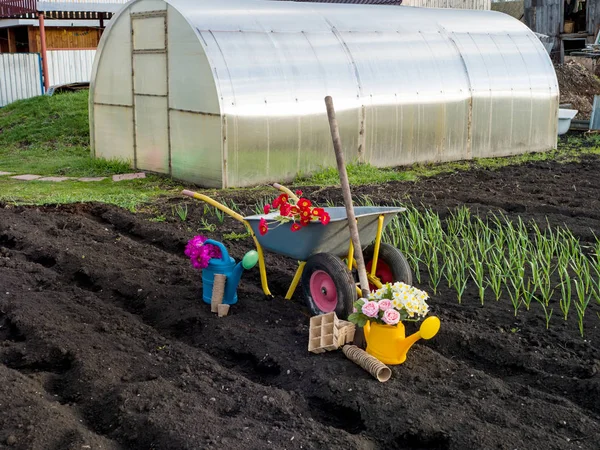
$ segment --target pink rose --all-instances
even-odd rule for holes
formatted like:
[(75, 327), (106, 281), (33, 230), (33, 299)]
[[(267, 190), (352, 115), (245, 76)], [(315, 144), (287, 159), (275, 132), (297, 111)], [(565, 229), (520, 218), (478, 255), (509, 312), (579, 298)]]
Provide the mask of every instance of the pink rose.
[(381, 311), (385, 311), (393, 307), (391, 300), (387, 299), (383, 299), (378, 302), (379, 308)]
[(400, 313), (396, 310), (392, 308), (385, 310), (382, 319), (384, 322), (390, 325), (394, 325), (398, 323), (400, 320)]
[(362, 306), (362, 313), (369, 317), (375, 317), (378, 315), (379, 311), (379, 306), (377, 302), (373, 301), (369, 301)]

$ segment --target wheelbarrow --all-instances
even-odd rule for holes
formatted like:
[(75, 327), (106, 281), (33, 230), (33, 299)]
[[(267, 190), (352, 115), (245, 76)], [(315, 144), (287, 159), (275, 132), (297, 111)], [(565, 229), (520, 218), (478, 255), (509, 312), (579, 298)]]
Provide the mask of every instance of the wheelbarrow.
[[(244, 217), (208, 196), (184, 189), (183, 194), (201, 200), (218, 209), (244, 224), (253, 238), (259, 257), (259, 266), (262, 288), (266, 296), (270, 296), (264, 259), (264, 250), (297, 260), (298, 267), (285, 297), (291, 299), (299, 284), (312, 316), (334, 311), (338, 317), (346, 319), (353, 309), (353, 304), (361, 292), (358, 286), (354, 248), (351, 240), (345, 207), (331, 207), (323, 208), (330, 216), (330, 222), (326, 225), (319, 223), (311, 223), (296, 232), (291, 231), (292, 222), (286, 223), (272, 229), (264, 236), (259, 233), (259, 222), (263, 218), (268, 221), (273, 220), (279, 213), (260, 214)], [(363, 252), (369, 282), (372, 288), (380, 288), (385, 283), (398, 281), (412, 285), (412, 272), (404, 255), (392, 245), (381, 242), (383, 230), (391, 221), (395, 215), (404, 211), (402, 207), (367, 206), (354, 208), (361, 243), (366, 243)], [(292, 191), (278, 184), (273, 186), (286, 193), (292, 198), (298, 199)]]

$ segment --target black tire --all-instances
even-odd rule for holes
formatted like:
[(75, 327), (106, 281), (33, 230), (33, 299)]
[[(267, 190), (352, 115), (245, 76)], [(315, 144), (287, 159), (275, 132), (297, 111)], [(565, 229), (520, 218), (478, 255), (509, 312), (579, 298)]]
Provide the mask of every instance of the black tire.
[(320, 271), (324, 272), (330, 277), (333, 282), (337, 296), (337, 303), (334, 310), (338, 318), (345, 320), (352, 311), (354, 302), (357, 298), (356, 287), (352, 274), (341, 259), (329, 253), (320, 253), (312, 256), (308, 259), (304, 268), (301, 279), (302, 289), (309, 309), (312, 315), (320, 315), (329, 312), (321, 310), (311, 293), (311, 289), (310, 285), (313, 274)]
[[(407, 260), (404, 256), (398, 249), (391, 245), (386, 243), (381, 243), (380, 246), (378, 261), (383, 261), (389, 268), (392, 274), (392, 280), (381, 280), (381, 266), (378, 264), (376, 275), (384, 284), (386, 281), (397, 282), (403, 282), (409, 285), (412, 285), (413, 279), (411, 269)], [(369, 265), (369, 262), (372, 261), (374, 253), (375, 245), (371, 244), (364, 250), (363, 255), (365, 261), (365, 265)]]

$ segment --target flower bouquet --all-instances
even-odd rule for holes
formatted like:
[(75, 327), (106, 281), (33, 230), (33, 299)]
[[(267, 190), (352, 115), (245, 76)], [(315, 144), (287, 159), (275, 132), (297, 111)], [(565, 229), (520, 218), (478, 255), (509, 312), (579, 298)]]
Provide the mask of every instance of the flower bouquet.
[(354, 312), (347, 318), (350, 322), (354, 323), (358, 326), (363, 327), (368, 321), (382, 325), (396, 325), (400, 322), (405, 321), (419, 321), (427, 315), (429, 308), (426, 301), (429, 297), (427, 293), (414, 287), (401, 282), (387, 283), (377, 290), (369, 294), (367, 299), (362, 298), (354, 303)]
[(188, 241), (185, 249), (184, 254), (189, 257), (194, 268), (199, 269), (207, 268), (211, 258), (221, 258), (221, 252), (219, 248), (212, 244), (205, 244), (205, 241), (209, 238), (199, 235)]
[[(323, 208), (315, 207), (309, 199), (302, 197), (302, 191), (298, 190), (296, 192), (298, 199), (291, 198), (287, 193), (282, 193), (270, 204), (264, 205), (264, 213), (269, 214), (273, 208), (278, 210), (279, 214), (274, 217), (274, 221), (279, 223), (276, 226), (292, 221), (291, 231), (295, 232), (298, 231), (312, 222), (319, 222), (325, 225), (329, 224), (330, 216)], [(265, 235), (269, 229), (269, 223), (265, 218), (261, 218), (259, 224), (259, 231), (261, 235)]]

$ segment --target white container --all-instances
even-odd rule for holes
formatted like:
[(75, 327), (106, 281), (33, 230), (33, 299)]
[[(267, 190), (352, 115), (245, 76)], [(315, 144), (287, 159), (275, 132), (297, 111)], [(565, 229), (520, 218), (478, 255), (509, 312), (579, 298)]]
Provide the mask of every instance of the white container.
[(578, 112), (578, 110), (568, 109), (564, 109), (560, 108), (558, 116), (558, 135), (563, 135), (567, 133), (570, 127), (571, 121), (576, 115)]

